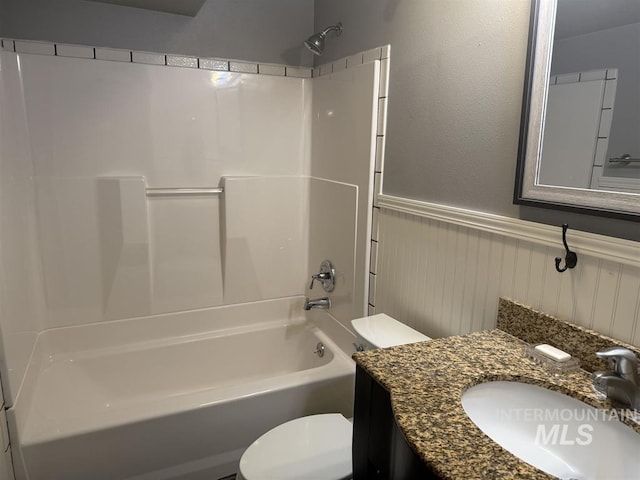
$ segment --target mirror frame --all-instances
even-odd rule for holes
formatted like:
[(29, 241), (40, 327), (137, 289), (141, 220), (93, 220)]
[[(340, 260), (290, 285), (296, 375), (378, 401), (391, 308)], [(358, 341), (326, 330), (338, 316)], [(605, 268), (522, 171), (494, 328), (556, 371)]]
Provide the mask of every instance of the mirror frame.
[(545, 115), (547, 100), (556, 14), (557, 0), (531, 0), (531, 10), (523, 98), (514, 198), (516, 204), (555, 209), (640, 221), (640, 195), (636, 194), (544, 185), (537, 184), (538, 163), (541, 158)]

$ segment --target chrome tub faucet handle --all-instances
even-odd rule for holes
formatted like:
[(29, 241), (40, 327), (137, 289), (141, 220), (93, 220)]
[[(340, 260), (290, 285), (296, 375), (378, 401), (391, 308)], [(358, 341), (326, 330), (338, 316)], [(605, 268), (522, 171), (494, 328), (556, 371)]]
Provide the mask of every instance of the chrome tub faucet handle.
[(314, 282), (317, 280), (320, 282), (325, 292), (332, 292), (335, 288), (335, 282), (336, 272), (334, 267), (330, 260), (324, 260), (321, 264), (319, 269), (319, 273), (313, 274), (311, 278), (311, 282), (308, 289), (313, 289)]

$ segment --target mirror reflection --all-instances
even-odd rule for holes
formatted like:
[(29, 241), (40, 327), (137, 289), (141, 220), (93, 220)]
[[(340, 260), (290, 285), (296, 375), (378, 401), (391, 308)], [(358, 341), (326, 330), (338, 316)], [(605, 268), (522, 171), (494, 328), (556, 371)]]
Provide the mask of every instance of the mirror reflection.
[(542, 185), (622, 192), (640, 194), (640, 2), (636, 0), (558, 0), (541, 158), (536, 183)]

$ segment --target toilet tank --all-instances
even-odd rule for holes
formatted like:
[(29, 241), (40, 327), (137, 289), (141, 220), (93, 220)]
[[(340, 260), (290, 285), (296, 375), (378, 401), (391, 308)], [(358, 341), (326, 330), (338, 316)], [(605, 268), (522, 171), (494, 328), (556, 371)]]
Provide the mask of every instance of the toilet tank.
[(430, 338), (385, 314), (378, 314), (364, 317), (350, 321), (358, 336), (358, 343), (362, 345), (364, 349), (381, 348), (385, 348), (394, 346), (430, 340)]

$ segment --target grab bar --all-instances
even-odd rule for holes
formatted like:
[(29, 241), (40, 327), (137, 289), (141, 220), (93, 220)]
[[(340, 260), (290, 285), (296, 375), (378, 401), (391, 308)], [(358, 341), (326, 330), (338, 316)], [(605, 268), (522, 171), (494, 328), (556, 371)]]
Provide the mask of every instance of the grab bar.
[(609, 158), (609, 163), (627, 165), (631, 163), (640, 163), (640, 158), (632, 158), (630, 154), (625, 154), (620, 157), (617, 157)]
[(169, 196), (184, 196), (207, 195), (216, 195), (224, 193), (224, 188), (218, 187), (206, 187), (204, 188), (146, 188), (146, 194), (148, 197)]

